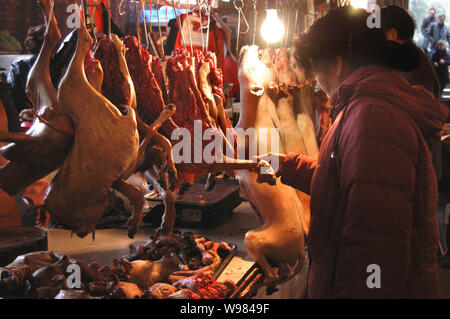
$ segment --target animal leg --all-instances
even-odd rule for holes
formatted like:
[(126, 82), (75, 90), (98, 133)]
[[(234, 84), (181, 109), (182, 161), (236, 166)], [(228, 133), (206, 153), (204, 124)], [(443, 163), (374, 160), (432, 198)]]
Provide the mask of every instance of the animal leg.
[(262, 250), (264, 243), (261, 238), (261, 236), (259, 236), (253, 231), (249, 231), (245, 237), (245, 246), (247, 250), (250, 255), (261, 268), (265, 276), (264, 282), (268, 285), (273, 285), (279, 278), (277, 273), (269, 264), (267, 259)]
[(134, 210), (132, 215), (128, 221), (128, 237), (133, 238), (137, 232), (141, 221), (142, 211), (144, 203), (144, 195), (138, 188), (122, 179), (120, 179), (113, 183), (113, 188), (115, 189), (127, 197), (131, 202), (133, 204)]
[(294, 277), (303, 269), (305, 262), (305, 258), (299, 258), (292, 266), (286, 263), (284, 264), (280, 264), (279, 273), (280, 278), (282, 278), (275, 284), (278, 285), (284, 283), (290, 280)]
[[(165, 209), (161, 225), (156, 231), (155, 238), (157, 238), (162, 235), (163, 236), (169, 235), (172, 231), (175, 221), (176, 217), (175, 204), (175, 197), (174, 193), (170, 190), (162, 186), (160, 180), (162, 176), (158, 176), (157, 170), (154, 167), (145, 171), (143, 175), (152, 184), (154, 188), (160, 195), (162, 197)], [(164, 175), (167, 173), (163, 173)]]
[(166, 163), (164, 165), (164, 171), (166, 171), (168, 175), (168, 188), (173, 192), (178, 185), (177, 178), (177, 174), (178, 174), (176, 169), (172, 151), (172, 146), (169, 140), (158, 132), (156, 132), (153, 137), (153, 141), (155, 142), (155, 145), (160, 146), (165, 154), (166, 159)]
[(0, 131), (0, 142), (9, 142), (25, 144), (29, 144), (36, 143), (40, 141), (40, 138), (36, 136), (30, 136), (22, 133), (8, 132)]
[[(57, 23), (50, 4), (50, 0), (40, 0), (39, 2), (47, 23), (47, 29), (44, 38), (44, 42), (38, 57), (30, 72), (27, 83), (27, 95), (36, 109), (39, 109), (43, 105), (50, 105), (54, 107), (57, 105), (57, 89), (53, 86), (50, 75), (50, 60), (57, 46), (61, 39), (61, 34), (57, 25)], [(48, 20), (51, 14), (51, 19), (49, 22)]]
[(157, 132), (157, 131), (162, 125), (166, 121), (173, 115), (176, 110), (175, 104), (169, 104), (164, 107), (161, 113), (157, 119), (150, 125), (145, 124), (142, 120), (138, 117), (139, 130), (144, 132), (145, 136), (139, 147), (139, 151), (138, 155), (137, 166), (141, 162), (145, 154), (145, 152), (150, 141)]

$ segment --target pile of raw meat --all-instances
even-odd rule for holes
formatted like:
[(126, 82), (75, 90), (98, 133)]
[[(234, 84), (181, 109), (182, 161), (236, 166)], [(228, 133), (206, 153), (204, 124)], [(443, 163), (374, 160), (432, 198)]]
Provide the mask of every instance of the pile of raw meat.
[[(234, 283), (227, 281), (220, 283), (215, 280), (213, 273), (230, 253), (232, 249), (228, 243), (210, 241), (200, 236), (189, 233), (182, 234), (174, 231), (173, 235), (156, 239), (136, 248), (130, 246), (131, 254), (118, 260), (113, 260), (111, 267), (103, 266), (97, 262), (87, 264), (80, 260), (52, 251), (35, 252), (19, 256), (10, 264), (0, 269), (0, 298), (79, 299), (97, 298), (102, 299), (129, 299), (136, 298), (159, 299), (223, 299), (231, 295), (235, 288)], [(77, 265), (80, 270), (81, 283), (78, 287), (75, 278), (73, 265)]]

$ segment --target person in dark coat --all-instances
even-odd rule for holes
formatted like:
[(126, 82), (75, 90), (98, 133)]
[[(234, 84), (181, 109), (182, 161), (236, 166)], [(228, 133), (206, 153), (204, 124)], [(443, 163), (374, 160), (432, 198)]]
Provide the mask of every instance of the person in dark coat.
[(445, 24), (445, 15), (441, 14), (443, 15), (439, 15), (437, 23), (433, 23), (430, 28), (429, 33), (429, 38), (431, 45), (431, 53), (430, 57), (433, 55), (436, 50), (438, 41), (443, 40), (450, 44), (450, 30)]
[[(414, 33), (416, 26), (414, 20), (408, 12), (401, 7), (393, 5), (381, 9), (381, 14), (380, 18), (381, 22), (381, 27), (386, 36), (387, 40), (397, 42), (406, 46), (420, 55), (420, 61), (418, 66), (413, 70), (409, 72), (395, 71), (398, 74), (412, 85), (421, 85), (430, 92), (437, 97), (439, 97), (439, 82), (434, 68), (427, 55), (414, 44), (413, 39)], [(435, 9), (430, 9), (430, 18), (431, 16), (431, 12)], [(413, 58), (415, 53), (412, 53)]]
[(439, 102), (430, 92), (419, 86), (414, 87), (391, 70), (396, 67), (408, 72), (417, 66), (413, 63), (406, 65), (404, 47), (400, 44), (388, 41), (380, 28), (368, 28), (366, 22), (369, 15), (365, 10), (346, 7), (329, 10), (324, 17), (317, 19), (296, 44), (295, 56), (303, 67), (313, 71), (320, 86), (331, 98), (331, 115), (335, 121), (322, 142), (317, 160), (298, 154), (279, 155), (280, 168), (277, 173), (282, 182), (311, 195), (311, 217), (308, 241), (310, 262), (308, 278), (308, 298), (436, 298), (439, 293), (437, 254), (439, 238), (436, 214), (437, 204), (437, 184), (429, 147), (438, 139), (448, 113), (447, 107)]
[(431, 60), (434, 66), (439, 80), (440, 86), (440, 96), (446, 86), (446, 85), (450, 83), (449, 78), (449, 72), (448, 67), (450, 63), (450, 56), (446, 49), (446, 42), (442, 40), (438, 41), (436, 50), (433, 55)]
[(29, 53), (33, 54), (33, 56), (29, 58), (19, 60), (12, 63), (7, 78), (7, 82), (11, 87), (11, 95), (18, 113), (25, 109), (32, 108), (32, 104), (27, 97), (26, 92), (26, 86), (28, 75), (38, 56), (44, 40), (45, 27), (43, 24), (29, 28), (28, 31), (27, 36), (24, 42), (25, 47)]
[(428, 34), (431, 24), (435, 23), (436, 19), (435, 15), (436, 11), (434, 8), (430, 8), (428, 17), (424, 18), (421, 25), (421, 32), (424, 38), (423, 40), (422, 47), (423, 50), (428, 56), (429, 52), (429, 47), (430, 43)]
[[(418, 50), (413, 41), (413, 37), (415, 28), (415, 24), (414, 20), (408, 12), (402, 8), (397, 6), (389, 6), (381, 9), (381, 27), (386, 36), (387, 40), (394, 41), (402, 44), (406, 44), (411, 50), (415, 49), (420, 54), (420, 62), (417, 68), (409, 72), (394, 71), (412, 85), (421, 85), (439, 99), (440, 95), (440, 84), (434, 68), (428, 57), (422, 50)], [(439, 183), (442, 175), (442, 148), (441, 141), (439, 140), (431, 148), (433, 164), (436, 174)], [(443, 219), (440, 211), (438, 211), (438, 216), (441, 239), (441, 248), (438, 252), (442, 261), (446, 258), (447, 250)]]

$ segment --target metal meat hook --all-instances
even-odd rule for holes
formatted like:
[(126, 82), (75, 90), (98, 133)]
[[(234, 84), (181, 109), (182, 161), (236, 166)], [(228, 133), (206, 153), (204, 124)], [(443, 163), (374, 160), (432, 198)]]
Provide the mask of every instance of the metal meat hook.
[[(241, 28), (239, 28), (239, 32), (242, 34), (244, 34), (248, 33), (249, 29), (249, 24), (242, 9), (244, 5), (244, 0), (233, 0), (233, 4), (235, 8), (238, 11), (239, 15), (239, 19), (238, 24), (240, 25), (241, 16), (243, 20), (244, 21), (246, 30), (245, 31), (241, 31)], [(238, 4), (239, 2), (239, 6)]]
[(121, 0), (118, 8), (118, 12), (120, 16), (122, 16), (127, 12), (125, 11), (121, 11), (121, 10), (124, 0)]
[[(244, 0), (233, 0), (233, 4), (234, 6), (238, 12), (238, 26), (237, 35), (236, 50), (238, 55), (239, 51), (240, 34), (244, 34), (248, 33), (249, 29), (249, 25), (247, 20), (242, 9), (244, 5)], [(241, 16), (246, 26), (246, 30), (245, 31), (241, 31)], [(240, 5), (237, 4), (240, 2)]]

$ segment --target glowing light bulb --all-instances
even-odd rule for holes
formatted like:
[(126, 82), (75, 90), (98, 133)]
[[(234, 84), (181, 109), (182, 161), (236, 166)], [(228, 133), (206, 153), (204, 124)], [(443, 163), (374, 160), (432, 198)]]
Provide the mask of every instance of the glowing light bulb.
[(277, 9), (267, 9), (266, 12), (267, 13), (266, 18), (261, 27), (261, 31), (263, 39), (268, 42), (271, 43), (279, 41), (282, 37), (284, 33), (284, 28), (283, 24), (280, 20), (277, 15)]
[(366, 9), (367, 11), (368, 5), (368, 0), (350, 0), (351, 4), (354, 8), (359, 8)]

